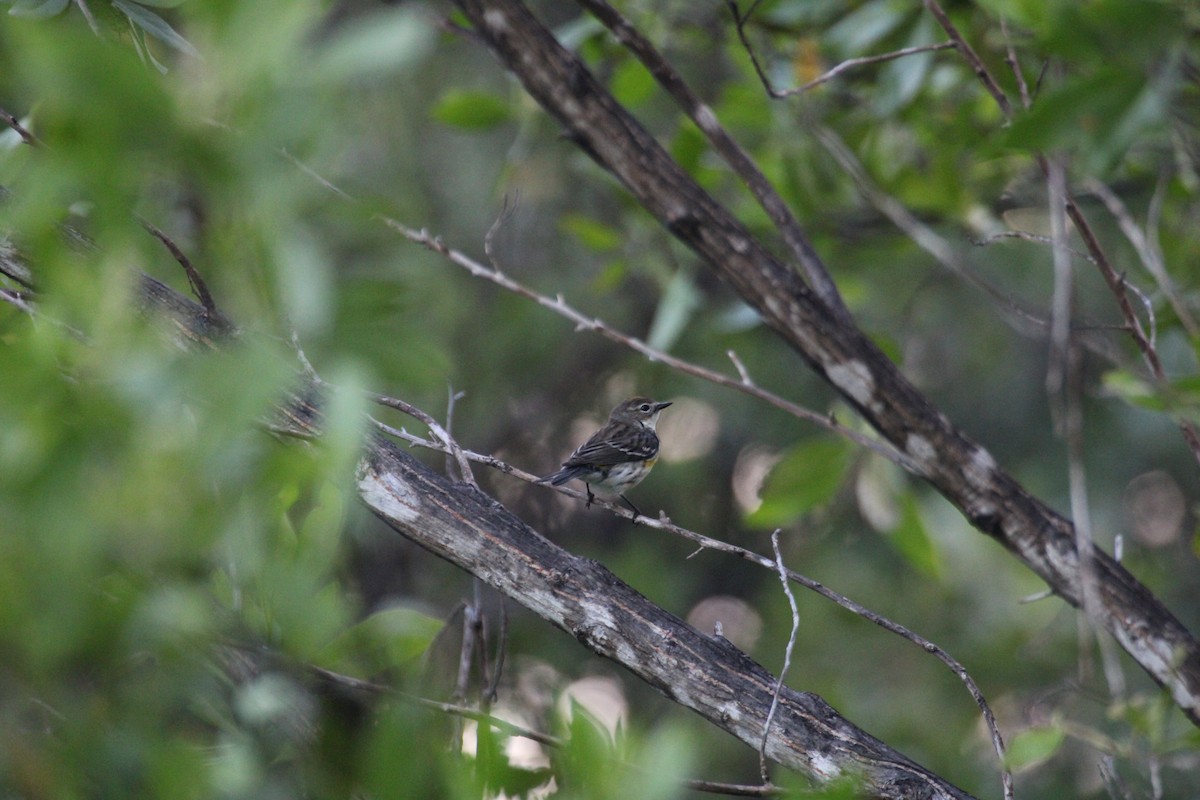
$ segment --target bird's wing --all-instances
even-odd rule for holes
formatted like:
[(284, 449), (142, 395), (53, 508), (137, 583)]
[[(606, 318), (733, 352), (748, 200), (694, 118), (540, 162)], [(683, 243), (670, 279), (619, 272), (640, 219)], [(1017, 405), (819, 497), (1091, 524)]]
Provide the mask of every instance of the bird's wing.
[(615, 430), (607, 429), (600, 431), (577, 449), (564, 464), (565, 467), (585, 465), (610, 466), (624, 462), (645, 460), (654, 456), (657, 451), (659, 440), (654, 431), (643, 427), (623, 427)]

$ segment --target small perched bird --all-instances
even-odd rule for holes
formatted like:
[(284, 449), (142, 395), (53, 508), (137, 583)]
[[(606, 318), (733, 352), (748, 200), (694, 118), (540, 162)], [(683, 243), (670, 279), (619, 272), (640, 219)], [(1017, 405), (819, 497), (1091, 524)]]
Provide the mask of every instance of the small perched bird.
[(633, 510), (635, 521), (640, 511), (623, 493), (638, 484), (647, 476), (657, 460), (659, 449), (659, 439), (655, 431), (659, 415), (672, 402), (659, 402), (643, 397), (634, 397), (619, 404), (612, 410), (608, 422), (597, 431), (566, 460), (560, 470), (537, 481), (557, 486), (574, 479), (582, 480), (587, 487), (587, 508), (594, 499), (592, 487), (616, 494)]

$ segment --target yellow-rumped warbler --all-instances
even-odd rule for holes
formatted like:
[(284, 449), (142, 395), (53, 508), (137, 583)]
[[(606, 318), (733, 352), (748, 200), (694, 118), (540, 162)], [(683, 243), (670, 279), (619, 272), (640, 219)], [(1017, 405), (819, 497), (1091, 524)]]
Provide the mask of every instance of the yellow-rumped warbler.
[(659, 439), (655, 431), (659, 415), (672, 402), (659, 402), (643, 397), (635, 397), (621, 403), (613, 409), (607, 423), (597, 431), (566, 460), (560, 470), (537, 481), (557, 486), (574, 479), (582, 480), (587, 488), (587, 508), (594, 499), (592, 487), (616, 494), (634, 511), (634, 519), (641, 514), (636, 506), (624, 496), (623, 492), (634, 487), (647, 476), (657, 460), (659, 449)]

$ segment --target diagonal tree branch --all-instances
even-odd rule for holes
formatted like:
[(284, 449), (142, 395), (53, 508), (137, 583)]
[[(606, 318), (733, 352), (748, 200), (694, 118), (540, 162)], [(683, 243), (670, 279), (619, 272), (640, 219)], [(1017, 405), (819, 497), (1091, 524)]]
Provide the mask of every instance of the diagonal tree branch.
[(605, 0), (577, 0), (608, 28), (643, 64), (683, 110), (746, 185), (779, 231), (819, 297), (834, 317), (849, 321), (850, 315), (827, 269), (783, 199), (748, 154), (721, 125), (713, 111), (684, 81), (682, 77), (645, 37)]
[[(737, 219), (696, 184), (634, 117), (630, 115), (518, 0), (456, 0), (485, 43), (581, 148), (619, 179), (644, 207), (733, 287), (796, 352), (846, 398), (883, 436), (916, 460), (921, 474), (979, 529), (1006, 547), (1070, 604), (1080, 604), (1080, 563), (1070, 522), (1032, 495), (999, 466), (990, 453), (959, 430), (920, 393), (859, 329), (834, 317), (801, 279), (760, 245)], [(1096, 619), (1153, 678), (1168, 689), (1177, 704), (1194, 723), (1200, 724), (1200, 644), (1153, 594), (1107, 554), (1097, 551), (1095, 561), (1100, 601)]]

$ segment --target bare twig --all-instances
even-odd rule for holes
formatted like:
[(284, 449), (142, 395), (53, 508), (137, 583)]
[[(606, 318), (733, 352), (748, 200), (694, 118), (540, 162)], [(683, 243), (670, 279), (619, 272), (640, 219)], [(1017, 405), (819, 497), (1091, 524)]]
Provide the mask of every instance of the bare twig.
[(883, 191), (871, 180), (862, 164), (837, 133), (823, 126), (816, 126), (813, 133), (825, 149), (855, 182), (865, 199), (915, 243), (946, 269), (983, 293), (1009, 315), (1014, 322), (1036, 325), (1039, 330), (1044, 330), (1049, 326), (1047, 321), (1017, 304), (1012, 298), (990, 284), (968, 268), (956, 248), (931, 227), (923, 222), (897, 200)]
[[(1154, 279), (1174, 310), (1181, 323), (1192, 338), (1200, 338), (1200, 326), (1187, 308), (1165, 266), (1161, 250), (1153, 244), (1146, 232), (1138, 225), (1120, 197), (1099, 179), (1089, 179), (1085, 186), (1098, 197), (1117, 222), (1119, 227), (1137, 254), (1142, 264)], [(1154, 198), (1160, 198), (1161, 182)]]
[(215, 302), (205, 282), (188, 258), (170, 237), (148, 220), (139, 216), (138, 219), (143, 228), (162, 243), (183, 268), (193, 291), (201, 303), (207, 315), (215, 317), (219, 315)]
[(1012, 108), (1009, 100), (981, 59), (953, 24), (937, 0), (924, 0), (924, 4), (973, 70), (978, 78), (997, 103), (1006, 118), (1012, 118)]
[(1000, 21), (1002, 37), (1005, 43), (1006, 61), (1016, 80), (1023, 107), (1027, 109), (1031, 106), (1032, 100), (1027, 83), (1013, 47), (1006, 19), (1002, 17)]
[(1065, 414), (1058, 411), (1064, 403), (1063, 389), (1067, 378), (1069, 353), (1071, 346), (1069, 341), (1073, 300), (1073, 272), (1070, 254), (1066, 247), (1066, 224), (1063, 201), (1066, 190), (1064, 168), (1058, 160), (1050, 160), (1048, 164), (1047, 185), (1050, 216), (1054, 283), (1050, 331), (1050, 347), (1045, 384), (1056, 428), (1061, 436), (1065, 430)]
[[(970, 240), (973, 246), (984, 247), (1003, 239), (1017, 239), (1028, 242), (1049, 245), (1053, 245), (1054, 241), (1052, 237), (1021, 230), (1010, 230), (998, 232), (982, 238)], [(1086, 252), (1075, 248), (1067, 248), (1072, 257), (1079, 258), (1094, 263), (1092, 256)]]
[[(1133, 339), (1156, 382), (1162, 385), (1167, 383), (1167, 377), (1155, 347), (1147, 335), (1130, 302), (1124, 277), (1118, 274), (1110, 262), (1090, 224), (1079, 208), (1072, 194), (1068, 191), (1065, 197), (1066, 212), (1083, 240), (1097, 267), (1114, 297), (1127, 324), (1126, 330)], [(1195, 425), (1188, 419), (1180, 418), (1177, 423), (1196, 461), (1200, 464), (1200, 436)], [(1047, 170), (1047, 160), (1043, 157), (1038, 158), (1044, 174)]]
[(694, 791), (737, 797), (771, 797), (784, 795), (785, 791), (780, 787), (772, 785), (749, 785), (707, 781), (691, 780), (683, 781), (683, 786)]
[(508, 641), (508, 614), (504, 595), (499, 595), (500, 608), (499, 627), (497, 637), (496, 654), (490, 682), (485, 688), (481, 695), (482, 704), (486, 708), (496, 701), (504, 666)]
[(785, 648), (783, 665), (779, 674), (766, 720), (759, 749), (760, 763), (760, 776), (764, 784), (770, 784), (768, 765), (765, 749), (771, 725), (778, 706), (779, 694), (782, 688), (786, 675), (789, 670), (800, 623), (798, 608), (788, 580), (788, 573), (784, 564), (779, 542), (780, 530), (776, 529), (772, 534), (771, 539), (777, 572), (790, 608), (792, 625), (787, 644)]
[(478, 489), (469, 462), (458, 444), (442, 426), (428, 413), (400, 399), (370, 392), (371, 399), (378, 404), (396, 409), (417, 419), (426, 425), (437, 439), (444, 445), (445, 451), (453, 456), (459, 472), (459, 479)]
[(0, 288), (0, 299), (24, 312), (30, 316), (35, 316), (35, 309), (27, 300), (22, 292)]
[(1065, 440), (1067, 449), (1069, 493), (1076, 549), (1079, 559), (1081, 614), (1079, 620), (1081, 678), (1090, 670), (1089, 642), (1095, 635), (1101, 654), (1101, 660), (1111, 696), (1118, 700), (1124, 693), (1124, 682), (1111, 641), (1093, 622), (1101, 603), (1096, 575), (1093, 537), (1084, 457), (1083, 410), (1082, 406), (1083, 378), (1080, 351), (1070, 342), (1069, 331), (1073, 277), (1070, 254), (1066, 247), (1067, 232), (1065, 198), (1067, 193), (1064, 167), (1057, 159), (1049, 159), (1047, 180), (1055, 278), (1054, 318), (1051, 355), (1047, 386), (1052, 398), (1061, 397), (1063, 410), (1060, 431)]
[(452, 696), (457, 703), (464, 703), (468, 696), (470, 674), (477, 642), (476, 627), (478, 616), (478, 608), (472, 603), (464, 603), (461, 640), (460, 645), (460, 655), (455, 686)]
[(41, 143), (32, 133), (22, 125), (17, 117), (1, 107), (0, 110), (0, 119), (17, 133), (25, 144), (33, 146), (37, 146)]
[[(827, 82), (852, 69), (862, 66), (885, 62), (925, 52), (939, 51), (956, 47), (954, 42), (947, 41), (934, 44), (907, 47), (894, 51), (844, 60), (817, 77), (799, 86), (783, 89), (777, 89), (771, 85), (766, 75), (759, 71), (759, 76), (768, 94), (774, 99), (783, 99), (804, 93)], [(742, 23), (738, 24), (740, 32)], [(741, 34), (745, 43), (745, 36)]]
[(590, 330), (637, 352), (653, 362), (662, 363), (673, 369), (744, 393), (764, 401), (794, 416), (846, 437), (910, 471), (916, 470), (910, 457), (887, 444), (841, 424), (825, 415), (807, 409), (749, 382), (693, 364), (652, 347), (640, 339), (623, 334), (597, 318), (586, 316), (568, 304), (561, 295), (553, 298), (530, 289), (499, 270), (489, 268), (446, 245), (442, 239), (431, 235), (426, 230), (414, 230), (391, 218), (379, 217), (383, 222), (409, 240), (435, 252), (475, 276), (489, 281), (513, 293), (531, 300), (574, 323), (577, 331)]
[(831, 313), (841, 321), (849, 321), (850, 314), (824, 264), (785, 202), (751, 157), (721, 125), (714, 112), (687, 84), (671, 64), (663, 57), (649, 40), (605, 0), (577, 0), (585, 7), (628, 49), (634, 54), (683, 110), (746, 185), (782, 236), (814, 290)]
[[(447, 389), (448, 395), (444, 429), (448, 436), (452, 436), (454, 411), (457, 400), (465, 396), (465, 392), (455, 392), (452, 387), (448, 384)], [(446, 469), (448, 474), (451, 468), (451, 464), (452, 454), (447, 455)]]
[(748, 385), (754, 385), (745, 366), (733, 349), (727, 350), (727, 355), (737, 370), (743, 384)]
[[(1012, 799), (1012, 778), (1004, 763), (1005, 746), (993, 713), (978, 686), (962, 664), (938, 645), (901, 625), (874, 612), (801, 573), (786, 568), (787, 579), (820, 595), (846, 610), (908, 641), (938, 659), (957, 676), (980, 709), (999, 761), (1006, 800)], [(699, 545), (700, 550), (707, 549), (732, 555), (775, 572), (779, 570), (775, 560), (742, 547), (709, 537), (677, 525), (663, 514), (656, 518), (638, 515), (638, 524), (675, 535)], [(493, 456), (466, 450), (462, 453), (469, 459), (531, 484), (537, 484), (540, 477), (507, 463)], [(437, 441), (428, 440), (374, 421), (380, 431), (416, 446), (445, 452), (445, 445)], [(592, 505), (602, 507), (619, 516), (633, 520), (633, 512), (616, 502), (597, 496)], [(582, 500), (585, 494), (565, 485), (553, 488), (567, 496)]]

